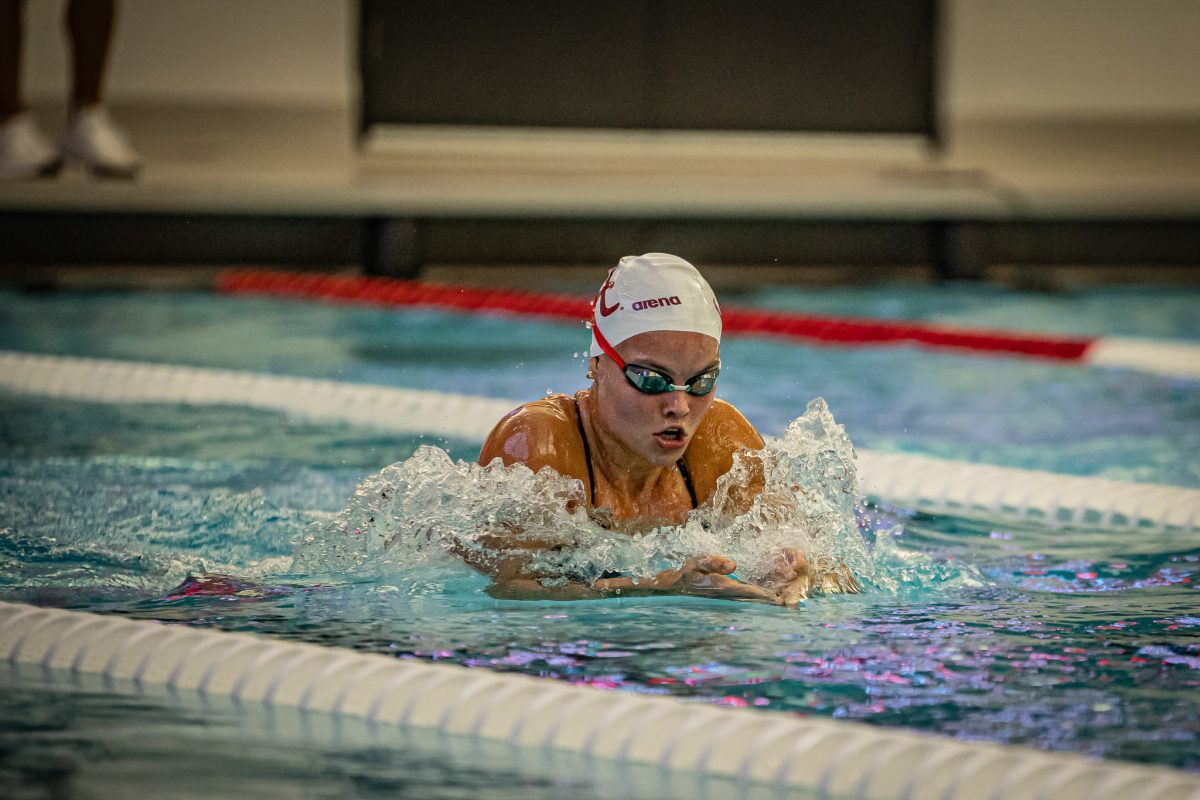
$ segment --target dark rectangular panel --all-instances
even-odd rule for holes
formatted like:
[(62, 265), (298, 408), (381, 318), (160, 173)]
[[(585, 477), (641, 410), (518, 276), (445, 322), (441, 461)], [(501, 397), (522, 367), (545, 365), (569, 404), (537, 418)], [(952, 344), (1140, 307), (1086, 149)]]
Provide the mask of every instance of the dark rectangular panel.
[(836, 3), (795, 0), (657, 0), (652, 24), (655, 30), (648, 49), (653, 74), (650, 127), (791, 130), (830, 132), (928, 132), (932, 94), (930, 66), (933, 53), (933, 4), (908, 0), (840, 0)]
[(595, 128), (936, 133), (933, 70), (937, 0), (569, 0), (361, 1), (363, 127), (378, 123), (591, 127)]
[(599, 0), (408, 0), (404, 2), (365, 0), (362, 5), (362, 51), (364, 124), (389, 121), (413, 124), (458, 124), (586, 127), (636, 127), (641, 124), (644, 71), (640, 44), (645, 2)]

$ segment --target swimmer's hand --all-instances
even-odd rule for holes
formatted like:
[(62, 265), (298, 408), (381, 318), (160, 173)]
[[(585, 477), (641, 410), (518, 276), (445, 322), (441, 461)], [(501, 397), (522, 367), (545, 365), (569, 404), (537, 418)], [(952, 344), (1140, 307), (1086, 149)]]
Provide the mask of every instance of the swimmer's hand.
[(732, 559), (717, 555), (695, 557), (690, 559), (679, 568), (660, 571), (652, 579), (636, 581), (629, 578), (600, 579), (595, 584), (597, 589), (611, 594), (656, 593), (693, 595), (700, 596), (763, 601), (775, 604), (781, 603), (780, 596), (776, 591), (752, 584), (743, 582), (728, 576), (736, 569), (736, 564)]
[(795, 548), (784, 548), (777, 553), (775, 567), (763, 583), (778, 593), (780, 604), (793, 606), (810, 595), (814, 588), (818, 588), (827, 593), (857, 593), (861, 590), (858, 582), (843, 564), (840, 569), (840, 574), (828, 573), (818, 576), (814, 574), (803, 551)]
[(592, 584), (572, 581), (564, 584), (544, 585), (535, 577), (516, 574), (498, 575), (487, 591), (492, 597), (517, 600), (572, 600), (663, 595), (688, 595), (737, 600), (751, 600), (779, 605), (784, 603), (781, 594), (776, 589), (744, 582), (730, 576), (736, 567), (734, 560), (723, 556), (712, 555), (691, 558), (680, 567), (660, 571), (651, 578), (616, 577), (598, 579)]

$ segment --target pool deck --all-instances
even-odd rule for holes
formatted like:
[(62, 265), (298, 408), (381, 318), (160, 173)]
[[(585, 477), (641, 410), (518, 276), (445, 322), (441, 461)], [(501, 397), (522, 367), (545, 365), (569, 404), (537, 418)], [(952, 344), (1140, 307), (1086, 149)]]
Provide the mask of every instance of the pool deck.
[[(1200, 120), (965, 122), (947, 124), (944, 146), (939, 152), (905, 137), (877, 137), (852, 143), (839, 137), (809, 135), (587, 132), (583, 134), (413, 129), (370, 135), (359, 145), (352, 113), (336, 108), (141, 107), (114, 109), (146, 160), (142, 175), (134, 182), (101, 182), (69, 169), (55, 180), (0, 184), (0, 210), (11, 222), (99, 215), (282, 217), (385, 220), (384, 236), (397, 236), (387, 220), (670, 221), (740, 223), (793, 223), (1042, 225), (1060, 223), (1107, 226), (1150, 223), (1160, 228), (1142, 233), (1145, 240), (1162, 239), (1162, 227), (1183, 237), (1170, 248), (1177, 260), (1200, 265), (1195, 231), (1200, 229)], [(38, 115), (53, 134), (62, 123), (50, 109)], [(1163, 260), (1153, 245), (1145, 264)], [(19, 251), (39, 261), (29, 244)]]

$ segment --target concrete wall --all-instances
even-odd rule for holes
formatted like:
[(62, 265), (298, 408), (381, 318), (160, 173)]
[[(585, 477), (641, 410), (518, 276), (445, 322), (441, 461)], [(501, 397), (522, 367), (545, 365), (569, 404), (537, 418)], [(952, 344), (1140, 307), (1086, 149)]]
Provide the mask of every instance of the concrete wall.
[(1000, 116), (1200, 116), (1200, 3), (1195, 0), (949, 0), (945, 6), (943, 96), (946, 112), (957, 117)]
[[(945, 0), (942, 91), (943, 106), (950, 117), (1009, 116), (1200, 116), (1200, 3), (1195, 0)], [(110, 97), (116, 101), (158, 101), (291, 104), (348, 104), (354, 101), (357, 3), (352, 0), (121, 0), (119, 26), (110, 75)], [(60, 24), (62, 0), (29, 0), (27, 11), (26, 88), (31, 99), (61, 98), (67, 84)]]

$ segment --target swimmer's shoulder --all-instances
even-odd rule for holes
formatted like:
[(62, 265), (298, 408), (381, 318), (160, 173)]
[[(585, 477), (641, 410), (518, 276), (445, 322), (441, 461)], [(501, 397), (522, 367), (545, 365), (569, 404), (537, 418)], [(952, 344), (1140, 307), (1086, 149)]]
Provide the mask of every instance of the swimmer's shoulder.
[(524, 404), (506, 415), (498, 422), (489, 435), (480, 452), (479, 463), (484, 466), (499, 457), (505, 465), (521, 463), (536, 471), (547, 465), (560, 474), (575, 477), (587, 473), (579, 431), (578, 408), (575, 396), (561, 394), (553, 394), (544, 398)]
[(764, 441), (752, 424), (732, 404), (716, 398), (698, 429), (684, 457), (700, 503), (704, 503), (715, 490), (718, 479), (732, 468), (735, 453), (742, 450), (761, 450), (764, 446)]
[(715, 399), (699, 428), (694, 445), (700, 445), (704, 451), (715, 451), (728, 452), (731, 458), (733, 452), (742, 449), (763, 449), (764, 442), (760, 434), (739, 410), (731, 404), (721, 399)]

